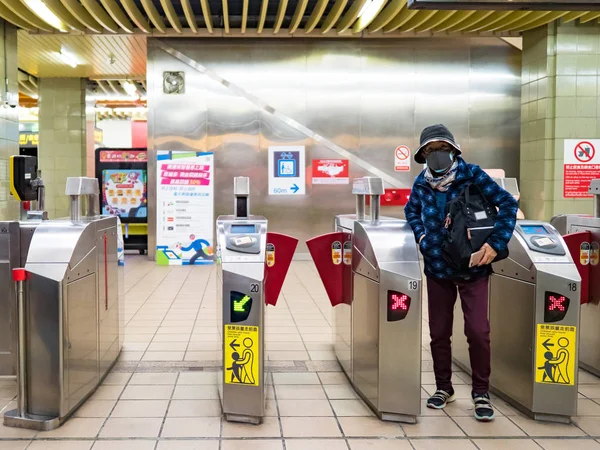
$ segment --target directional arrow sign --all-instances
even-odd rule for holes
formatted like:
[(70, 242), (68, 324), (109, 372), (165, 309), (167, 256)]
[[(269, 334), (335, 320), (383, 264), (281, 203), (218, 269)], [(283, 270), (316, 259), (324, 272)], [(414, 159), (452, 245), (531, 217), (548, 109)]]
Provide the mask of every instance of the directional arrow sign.
[(297, 193), (300, 188), (294, 183), (294, 185), (290, 188), (291, 190), (294, 194)]
[(250, 296), (245, 295), (241, 300), (234, 300), (233, 305), (233, 310), (236, 312), (245, 312), (244, 305), (250, 300)]
[(240, 346), (241, 345), (236, 343), (236, 339), (235, 339), (229, 344), (233, 351), (236, 351), (236, 348)]
[(554, 344), (549, 342), (550, 340), (548, 337), (542, 344), (542, 346), (548, 351), (551, 349), (548, 347), (553, 347), (554, 345)]

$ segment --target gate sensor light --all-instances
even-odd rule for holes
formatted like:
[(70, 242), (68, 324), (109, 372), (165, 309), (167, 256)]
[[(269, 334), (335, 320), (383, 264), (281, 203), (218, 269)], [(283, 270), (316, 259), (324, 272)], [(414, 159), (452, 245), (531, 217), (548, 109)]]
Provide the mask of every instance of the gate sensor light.
[(235, 291), (231, 291), (230, 296), (230, 304), (231, 322), (234, 323), (242, 322), (248, 319), (252, 306), (252, 298), (244, 293)]
[(402, 320), (406, 317), (409, 310), (411, 302), (411, 298), (405, 294), (397, 291), (387, 290), (387, 319), (389, 322)]
[(545, 299), (544, 322), (548, 323), (557, 322), (563, 320), (568, 310), (570, 303), (570, 299), (563, 295), (552, 292), (546, 291), (545, 294)]

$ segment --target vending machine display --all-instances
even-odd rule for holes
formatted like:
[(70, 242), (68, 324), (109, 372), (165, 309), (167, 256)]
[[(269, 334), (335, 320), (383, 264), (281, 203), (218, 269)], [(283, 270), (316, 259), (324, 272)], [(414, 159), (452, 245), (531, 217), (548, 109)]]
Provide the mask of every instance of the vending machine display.
[(102, 214), (118, 216), (122, 223), (125, 249), (134, 249), (144, 253), (147, 249), (147, 149), (143, 148), (126, 149), (100, 148), (96, 150), (96, 175), (100, 188), (100, 201)]
[(146, 193), (146, 188), (147, 178), (146, 170), (126, 169), (120, 170), (104, 169), (102, 172), (102, 197), (103, 203), (102, 214), (107, 215), (118, 215), (121, 219), (128, 218), (147, 218)]

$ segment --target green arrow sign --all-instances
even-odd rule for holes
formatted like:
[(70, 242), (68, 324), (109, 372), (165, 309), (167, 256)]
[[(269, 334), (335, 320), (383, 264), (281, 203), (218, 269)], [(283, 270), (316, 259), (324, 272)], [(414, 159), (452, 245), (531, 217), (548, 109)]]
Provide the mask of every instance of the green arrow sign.
[(233, 303), (233, 311), (236, 312), (246, 312), (245, 310), (245, 306), (247, 302), (251, 299), (248, 295), (246, 295), (240, 300), (234, 300)]

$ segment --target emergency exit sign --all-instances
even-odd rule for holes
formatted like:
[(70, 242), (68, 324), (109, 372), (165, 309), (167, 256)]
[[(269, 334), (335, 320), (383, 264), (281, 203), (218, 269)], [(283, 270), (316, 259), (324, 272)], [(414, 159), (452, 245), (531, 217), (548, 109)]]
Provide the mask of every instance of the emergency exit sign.
[(569, 11), (578, 10), (589, 11), (600, 10), (600, 2), (597, 0), (408, 0), (408, 9), (459, 10), (532, 10), (555, 11)]

